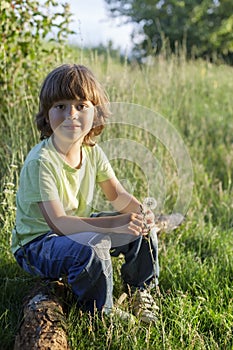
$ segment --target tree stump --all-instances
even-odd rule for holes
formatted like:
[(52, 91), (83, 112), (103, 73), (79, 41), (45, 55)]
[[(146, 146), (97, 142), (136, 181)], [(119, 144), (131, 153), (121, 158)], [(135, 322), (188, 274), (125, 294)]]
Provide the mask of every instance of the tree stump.
[(66, 287), (63, 283), (56, 281), (51, 282), (51, 281), (44, 282), (42, 281), (35, 287), (25, 299), (23, 309), (23, 320), (15, 340), (14, 350), (69, 350), (66, 331), (67, 328), (63, 301)]

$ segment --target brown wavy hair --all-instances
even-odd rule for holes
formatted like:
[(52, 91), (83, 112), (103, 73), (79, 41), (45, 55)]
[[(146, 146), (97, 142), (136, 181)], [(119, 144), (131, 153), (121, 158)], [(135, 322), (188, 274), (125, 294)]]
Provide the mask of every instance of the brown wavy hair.
[(106, 119), (110, 114), (108, 107), (109, 103), (109, 100), (104, 90), (91, 71), (86, 67), (82, 65), (72, 64), (63, 64), (49, 73), (45, 79), (42, 85), (39, 97), (39, 111), (36, 116), (36, 122), (37, 128), (40, 132), (40, 140), (50, 137), (53, 133), (49, 121), (48, 113), (54, 102), (65, 99), (70, 100), (77, 99), (81, 99), (92, 102), (95, 107), (94, 119), (92, 128), (84, 139), (84, 144), (90, 146), (94, 146), (95, 144), (94, 138), (102, 132)]

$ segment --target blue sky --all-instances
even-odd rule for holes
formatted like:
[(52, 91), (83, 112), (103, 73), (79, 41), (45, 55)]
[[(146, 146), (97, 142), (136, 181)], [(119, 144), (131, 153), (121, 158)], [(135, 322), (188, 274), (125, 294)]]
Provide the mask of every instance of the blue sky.
[(130, 34), (132, 30), (132, 25), (128, 24), (123, 26), (118, 26), (119, 20), (113, 19), (107, 16), (106, 4), (105, 4), (104, 0), (68, 0), (71, 7), (71, 12), (74, 13), (73, 19), (74, 21), (71, 26), (77, 33), (72, 39), (73, 42), (83, 46), (96, 45), (100, 43), (106, 44), (110, 39), (114, 42), (114, 47), (120, 47), (123, 52), (130, 51), (131, 43)]

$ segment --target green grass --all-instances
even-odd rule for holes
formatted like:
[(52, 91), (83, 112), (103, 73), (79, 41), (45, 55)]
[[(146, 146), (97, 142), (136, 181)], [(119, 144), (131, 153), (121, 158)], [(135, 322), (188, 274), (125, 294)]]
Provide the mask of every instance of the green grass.
[[(233, 311), (232, 287), (233, 265), (233, 201), (232, 179), (233, 175), (233, 142), (232, 67), (221, 65), (217, 66), (203, 61), (187, 62), (181, 58), (173, 57), (166, 60), (160, 55), (150, 66), (130, 65), (126, 62), (122, 64), (108, 56), (99, 56), (94, 52), (87, 52), (68, 48), (62, 60), (57, 57), (55, 64), (67, 61), (75, 61), (89, 66), (106, 88), (112, 102), (132, 103), (139, 106), (134, 108), (140, 111), (141, 105), (164, 116), (176, 129), (186, 145), (192, 161), (194, 187), (185, 222), (179, 229), (172, 233), (160, 236), (160, 264), (161, 268), (160, 285), (162, 294), (158, 301), (160, 308), (159, 320), (155, 326), (145, 326), (139, 322), (131, 327), (126, 323), (118, 321), (102, 320), (97, 317), (92, 318), (76, 309), (75, 304), (70, 301), (68, 319), (70, 345), (72, 349), (178, 349), (232, 349)], [(13, 349), (14, 340), (22, 315), (22, 300), (35, 281), (18, 267), (10, 251), (11, 230), (14, 224), (15, 212), (15, 196), (20, 168), (28, 151), (38, 140), (38, 135), (34, 127), (33, 119), (37, 109), (37, 98), (39, 86), (44, 76), (51, 68), (51, 62), (37, 62), (37, 72), (32, 75), (38, 79), (30, 84), (30, 73), (21, 89), (15, 89), (11, 85), (11, 93), (5, 96), (4, 113), (1, 113), (0, 125), (2, 134), (0, 142), (1, 170), (1, 207), (0, 211), (1, 227), (0, 250), (0, 326), (1, 349)], [(147, 148), (160, 163), (166, 180), (167, 191), (163, 210), (168, 213), (172, 210), (177, 192), (177, 184), (174, 179), (176, 167), (166, 147), (150, 133), (138, 130), (134, 127), (107, 127), (100, 139), (101, 142), (115, 138), (130, 139)], [(123, 159), (117, 159), (112, 162), (118, 176), (141, 201), (147, 193), (146, 175), (138, 164)], [(121, 283), (119, 275), (120, 260), (114, 260), (115, 274), (115, 298), (121, 293)], [(103, 198), (98, 193), (97, 201), (103, 206)], [(156, 125), (151, 122), (151, 129), (155, 131)]]

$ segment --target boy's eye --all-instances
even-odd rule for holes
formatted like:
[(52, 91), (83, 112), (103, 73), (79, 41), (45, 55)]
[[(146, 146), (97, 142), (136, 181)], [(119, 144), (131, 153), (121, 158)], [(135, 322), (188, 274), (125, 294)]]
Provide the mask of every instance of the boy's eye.
[[(79, 103), (76, 105), (72, 105), (74, 106), (70, 108), (74, 108), (73, 107), (78, 111), (83, 111), (89, 108), (89, 106), (85, 103)], [(54, 105), (54, 108), (58, 110), (64, 111), (67, 107), (68, 109), (68, 105), (66, 105), (68, 104), (58, 103)]]
[(55, 105), (55, 108), (60, 110), (64, 110), (65, 106), (64, 104), (57, 104), (59, 105)]
[(84, 104), (80, 104), (76, 106), (76, 108), (79, 112), (80, 111), (84, 110), (88, 108), (88, 106)]

